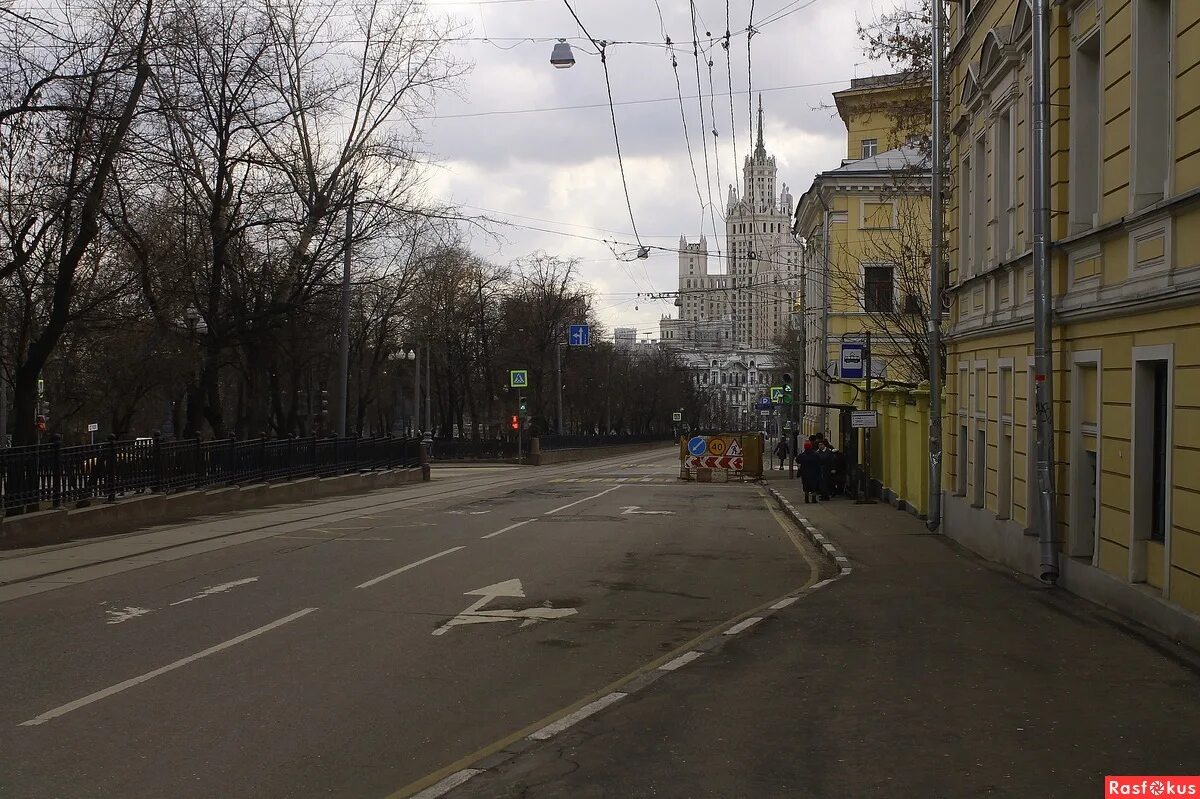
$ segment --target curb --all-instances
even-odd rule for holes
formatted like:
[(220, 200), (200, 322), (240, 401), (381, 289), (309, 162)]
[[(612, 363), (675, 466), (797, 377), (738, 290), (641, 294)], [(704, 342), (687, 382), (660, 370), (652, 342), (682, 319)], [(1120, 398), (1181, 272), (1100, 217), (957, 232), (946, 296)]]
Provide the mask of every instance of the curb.
[(835, 580), (852, 574), (852, 568), (848, 557), (815, 527), (811, 521), (799, 513), (795, 506), (778, 491), (766, 485), (766, 490), (781, 506), (792, 520), (801, 527), (805, 533), (819, 549), (824, 556), (839, 570), (837, 576), (831, 579)]

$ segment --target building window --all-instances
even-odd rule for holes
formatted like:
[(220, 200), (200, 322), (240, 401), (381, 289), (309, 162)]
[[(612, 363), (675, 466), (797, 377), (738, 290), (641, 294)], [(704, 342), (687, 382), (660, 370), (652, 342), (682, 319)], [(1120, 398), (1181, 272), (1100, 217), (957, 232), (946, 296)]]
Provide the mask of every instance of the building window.
[(866, 312), (891, 312), (894, 308), (894, 271), (892, 266), (865, 266), (864, 271), (864, 296), (863, 307)]
[(987, 198), (986, 137), (981, 135), (974, 142), (973, 168), (972, 207), (971, 211), (972, 271), (977, 274), (984, 270), (987, 247)]
[(1172, 69), (1172, 38), (1170, 28), (1171, 0), (1136, 0), (1134, 21), (1133, 110), (1132, 136), (1133, 154), (1132, 174), (1135, 210), (1154, 204), (1165, 196), (1171, 158), (1169, 131), (1172, 127), (1171, 101)]
[(1071, 224), (1074, 233), (1095, 227), (1099, 207), (1100, 187), (1100, 132), (1103, 126), (1100, 108), (1102, 85), (1101, 80), (1101, 63), (1102, 57), (1099, 29), (1075, 43), (1071, 58), (1073, 75), (1070, 96), (1070, 196)]
[[(960, 172), (958, 220), (959, 228), (959, 281), (971, 275), (970, 260), (970, 241), (971, 221), (970, 217), (972, 181), (971, 174), (973, 164), (969, 153), (964, 151)], [(965, 150), (966, 140), (960, 139), (960, 144)]]
[(1015, 177), (1012, 154), (1013, 138), (1012, 133), (1014, 117), (1011, 108), (1002, 113), (997, 120), (994, 147), (996, 198), (995, 211), (997, 222), (997, 260), (1004, 260), (1013, 246), (1013, 220), (1015, 215), (1014, 190), (1013, 184)]
[(864, 159), (873, 157), (877, 155), (877, 148), (878, 144), (877, 139), (872, 138), (870, 139), (863, 139), (861, 145), (861, 157)]
[(1153, 361), (1148, 364), (1151, 374), (1153, 397), (1151, 439), (1152, 455), (1151, 492), (1151, 505), (1149, 539), (1164, 542), (1166, 533), (1167, 460), (1170, 454), (1170, 449), (1167, 437), (1167, 430), (1170, 401), (1168, 393), (1169, 379), (1168, 363), (1164, 361)]

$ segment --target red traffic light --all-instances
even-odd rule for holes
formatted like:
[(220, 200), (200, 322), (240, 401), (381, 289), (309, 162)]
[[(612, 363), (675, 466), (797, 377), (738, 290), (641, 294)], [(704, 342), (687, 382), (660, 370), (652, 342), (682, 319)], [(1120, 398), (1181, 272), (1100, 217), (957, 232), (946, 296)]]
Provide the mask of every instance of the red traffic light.
[(518, 430), (520, 427), (520, 421), (518, 415), (512, 415), (511, 418), (510, 425), (513, 430)]

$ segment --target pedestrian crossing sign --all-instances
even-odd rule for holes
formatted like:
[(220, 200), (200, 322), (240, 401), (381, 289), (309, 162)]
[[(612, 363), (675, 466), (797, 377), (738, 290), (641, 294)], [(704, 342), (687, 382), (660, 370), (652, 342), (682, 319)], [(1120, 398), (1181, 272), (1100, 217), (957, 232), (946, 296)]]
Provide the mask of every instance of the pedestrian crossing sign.
[(510, 387), (519, 388), (528, 387), (528, 370), (510, 370)]
[(782, 386), (771, 386), (769, 389), (770, 402), (774, 405), (778, 405), (782, 404), (784, 391)]

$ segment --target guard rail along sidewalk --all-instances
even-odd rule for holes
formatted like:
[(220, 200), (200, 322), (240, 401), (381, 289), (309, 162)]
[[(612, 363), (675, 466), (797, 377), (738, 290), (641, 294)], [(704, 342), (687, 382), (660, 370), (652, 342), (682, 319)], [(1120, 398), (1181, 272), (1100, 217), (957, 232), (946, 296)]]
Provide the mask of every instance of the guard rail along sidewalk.
[[(248, 507), (348, 493), (421, 478), (422, 453), (420, 440), (388, 437), (291, 437), (276, 439), (161, 440), (118, 441), (112, 436), (107, 442), (67, 447), (56, 437), (46, 444), (0, 449), (0, 502), (3, 508), (0, 542), (5, 546), (54, 543), (75, 538), (123, 532), (131, 528)], [(291, 491), (277, 490), (283, 484), (294, 487)]]

